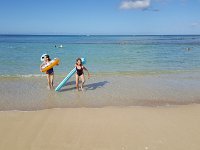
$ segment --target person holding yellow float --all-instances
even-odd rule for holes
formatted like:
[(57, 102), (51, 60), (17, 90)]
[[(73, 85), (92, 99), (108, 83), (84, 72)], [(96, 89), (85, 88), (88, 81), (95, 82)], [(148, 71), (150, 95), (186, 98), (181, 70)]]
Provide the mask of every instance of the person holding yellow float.
[(53, 89), (54, 73), (53, 66), (54, 68), (54, 66), (59, 64), (59, 59), (57, 59), (51, 60), (49, 55), (46, 54), (42, 55), (41, 60), (42, 61), (44, 62), (40, 65), (40, 71), (42, 72), (46, 72), (47, 76), (48, 87), (49, 89)]

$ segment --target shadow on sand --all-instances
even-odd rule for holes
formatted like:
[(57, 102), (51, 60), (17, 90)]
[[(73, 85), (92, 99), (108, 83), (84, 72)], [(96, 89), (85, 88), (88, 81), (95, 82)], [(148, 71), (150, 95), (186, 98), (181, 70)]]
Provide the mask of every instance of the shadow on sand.
[[(106, 81), (100, 81), (102, 82), (98, 82), (89, 84), (85, 84), (84, 87), (86, 90), (94, 90), (98, 88), (101, 88), (110, 82)], [(75, 86), (71, 88), (69, 88), (61, 89), (60, 92), (63, 92), (73, 90), (77, 88)], [(69, 85), (74, 85), (76, 84), (75, 81), (70, 81), (72, 82), (68, 82), (64, 87), (68, 86)]]

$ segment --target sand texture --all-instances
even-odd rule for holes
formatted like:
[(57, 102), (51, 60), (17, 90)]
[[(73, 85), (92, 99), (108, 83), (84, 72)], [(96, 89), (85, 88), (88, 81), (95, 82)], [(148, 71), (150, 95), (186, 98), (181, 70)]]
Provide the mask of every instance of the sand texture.
[(27, 112), (13, 111), (8, 111), (0, 112), (0, 150), (64, 150), (68, 149), (73, 150), (200, 150), (200, 105), (193, 105), (167, 107), (120, 107), (92, 108), (75, 108), (53, 109)]

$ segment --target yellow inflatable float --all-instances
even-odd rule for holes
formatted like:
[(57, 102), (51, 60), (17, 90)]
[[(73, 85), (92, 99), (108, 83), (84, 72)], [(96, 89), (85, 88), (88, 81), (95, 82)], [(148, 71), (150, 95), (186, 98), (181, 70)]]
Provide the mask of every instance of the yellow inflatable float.
[(45, 72), (50, 69), (59, 64), (60, 60), (57, 58), (55, 58), (52, 60), (47, 64), (43, 66), (42, 65), (42, 70), (40, 71)]

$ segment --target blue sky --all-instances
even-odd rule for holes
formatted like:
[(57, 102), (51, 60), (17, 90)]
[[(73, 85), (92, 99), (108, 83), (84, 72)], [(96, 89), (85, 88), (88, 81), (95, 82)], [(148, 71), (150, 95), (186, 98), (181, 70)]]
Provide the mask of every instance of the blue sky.
[(0, 34), (130, 34), (136, 35), (141, 34), (200, 34), (200, 0), (0, 0)]

